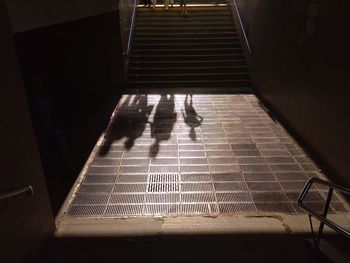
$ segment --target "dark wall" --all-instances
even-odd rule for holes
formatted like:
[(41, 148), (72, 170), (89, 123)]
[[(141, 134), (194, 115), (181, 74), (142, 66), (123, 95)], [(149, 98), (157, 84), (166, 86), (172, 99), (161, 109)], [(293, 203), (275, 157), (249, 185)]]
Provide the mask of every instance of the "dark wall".
[(30, 30), (38, 28), (80, 19), (114, 11), (118, 8), (118, 0), (46, 0), (4, 0), (8, 9), (13, 32), (16, 33)]
[(37, 144), (36, 142), (20, 70), (13, 38), (7, 13), (3, 0), (0, 0), (0, 102), (0, 120), (1, 154), (0, 193), (2, 194), (19, 189), (30, 184), (34, 190), (34, 195), (23, 194), (13, 197), (10, 204), (0, 199), (0, 262), (34, 262), (33, 257), (38, 249), (44, 243), (46, 238), (52, 236), (54, 229), (54, 221), (50, 205)]
[(350, 92), (348, 81), (349, 74), (350, 36), (349, 26), (350, 20), (348, 13), (350, 9), (350, 1), (343, 0), (237, 0), (238, 4), (253, 52), (250, 58), (252, 74), (257, 92), (261, 97), (310, 148), (323, 163), (330, 173), (336, 175), (338, 179), (344, 182), (350, 182), (350, 109), (348, 103)]
[(120, 88), (121, 84), (122, 59), (118, 11), (108, 13), (82, 19), (40, 28), (33, 30), (22, 32), (15, 35), (16, 44), (20, 59), (23, 72), (26, 77), (34, 72), (42, 72), (50, 82), (50, 86), (57, 86), (56, 89), (69, 91), (78, 90), (81, 92), (100, 91), (104, 89)]
[(26, 31), (15, 34), (15, 41), (33, 119), (43, 161), (53, 208), (57, 212), (67, 193), (101, 133), (108, 123), (111, 114), (118, 101), (118, 94), (123, 91), (124, 76), (122, 48), (118, 10), (94, 16)]

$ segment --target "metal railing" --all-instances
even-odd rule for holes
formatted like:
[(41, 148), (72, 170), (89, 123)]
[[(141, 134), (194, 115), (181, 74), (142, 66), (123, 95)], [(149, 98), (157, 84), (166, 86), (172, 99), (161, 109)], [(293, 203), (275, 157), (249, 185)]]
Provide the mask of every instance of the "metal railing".
[(129, 54), (131, 46), (132, 37), (134, 26), (135, 20), (135, 16), (137, 5), (137, 0), (134, 0), (133, 10), (132, 15), (132, 20), (131, 20), (129, 33), (128, 42), (127, 48), (126, 55), (129, 56)]
[(13, 191), (6, 193), (0, 195), (0, 200), (4, 200), (7, 199), (8, 201), (8, 206), (10, 206), (12, 197), (14, 197), (18, 195), (26, 193), (32, 196), (34, 195), (34, 191), (32, 186), (27, 186), (23, 187), (14, 191)]
[(233, 0), (233, 5), (235, 9), (237, 16), (243, 35), (246, 45), (247, 49), (250, 55), (252, 52), (249, 41), (248, 42), (248, 37), (247, 37), (243, 23), (241, 17), (236, 1), (237, 0)]
[[(298, 202), (299, 206), (303, 208), (304, 210), (308, 212), (310, 225), (313, 237), (314, 247), (319, 249), (319, 245), (322, 234), (323, 233), (324, 225), (326, 225), (340, 234), (344, 235), (345, 237), (350, 238), (350, 231), (335, 223), (327, 218), (328, 211), (333, 194), (334, 190), (336, 190), (341, 193), (348, 195), (350, 195), (350, 188), (346, 188), (314, 177), (307, 182), (298, 198)], [(303, 202), (307, 195), (310, 189), (314, 183), (324, 185), (328, 187), (328, 193), (322, 214), (314, 211), (305, 205)], [(315, 237), (312, 221), (312, 216), (321, 222), (319, 228), (318, 233)]]

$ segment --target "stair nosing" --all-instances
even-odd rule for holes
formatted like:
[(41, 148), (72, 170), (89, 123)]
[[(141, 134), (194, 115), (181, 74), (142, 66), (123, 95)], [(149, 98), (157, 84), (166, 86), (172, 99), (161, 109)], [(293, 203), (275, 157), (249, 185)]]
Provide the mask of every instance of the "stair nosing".
[(169, 80), (159, 81), (161, 80), (155, 81), (152, 80), (148, 81), (128, 81), (128, 83), (133, 84), (143, 84), (141, 83), (148, 84), (164, 84), (168, 83), (169, 84), (174, 84), (179, 83), (177, 84), (184, 83), (226, 83), (245, 82), (250, 82), (250, 79), (235, 79), (233, 80), (181, 80), (177, 81), (173, 80)]
[(229, 72), (225, 73), (220, 72), (216, 73), (184, 73), (186, 74), (181, 73), (181, 74), (179, 73), (155, 74), (141, 73), (143, 74), (134, 73), (128, 75), (130, 76), (137, 77), (141, 77), (143, 76), (148, 77), (173, 76), (222, 76), (241, 75), (246, 75), (249, 73), (247, 72)]

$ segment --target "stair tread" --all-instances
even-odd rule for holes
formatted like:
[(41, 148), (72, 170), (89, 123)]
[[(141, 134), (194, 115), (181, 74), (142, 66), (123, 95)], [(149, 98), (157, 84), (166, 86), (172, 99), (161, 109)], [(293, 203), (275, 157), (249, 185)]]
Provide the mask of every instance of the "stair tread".
[(215, 76), (219, 75), (224, 76), (233, 74), (234, 75), (243, 75), (246, 73), (238, 72), (240, 73), (236, 72), (228, 73), (216, 72), (218, 73), (180, 73), (182, 74), (176, 73), (158, 74), (139, 73), (137, 73), (129, 74), (132, 76), (169, 76)]
[[(184, 25), (184, 26), (193, 24), (196, 25), (231, 25), (232, 27), (232, 21), (231, 19), (229, 20), (222, 20), (222, 21), (218, 23), (217, 21), (200, 21), (196, 20), (184, 21), (165, 21), (166, 23), (162, 25), (171, 26), (175, 26)], [(146, 24), (149, 25), (159, 25), (159, 21), (155, 21), (153, 22), (147, 21)], [(145, 23), (141, 23), (138, 21), (135, 22), (135, 27), (137, 27), (144, 24)]]
[[(240, 62), (240, 61), (244, 62), (246, 60), (242, 59), (232, 59), (230, 58), (226, 60), (191, 60), (179, 60), (171, 61), (171, 63), (193, 63), (198, 62), (202, 63), (207, 62), (213, 63), (228, 62)], [(169, 63), (169, 61), (144, 61), (138, 62), (140, 61), (133, 61), (132, 59), (131, 63), (158, 63), (160, 64)]]
[(162, 55), (131, 55), (131, 58), (164, 58), (168, 57), (170, 58), (174, 57), (177, 58), (181, 57), (188, 58), (194, 57), (194, 58), (199, 57), (234, 57), (241, 56), (244, 54), (228, 54), (230, 55), (226, 54), (204, 54), (206, 55), (200, 54), (187, 54), (181, 55), (177, 54), (171, 55), (173, 54), (164, 54)]
[(240, 82), (250, 82), (250, 80), (248, 79), (232, 79), (228, 80), (144, 80), (130, 81), (127, 82), (131, 83), (221, 83)]
[[(158, 70), (171, 69), (175, 70), (182, 69), (188, 69), (186, 70), (195, 69), (203, 69), (201, 70), (210, 69), (237, 69), (242, 68), (247, 69), (247, 67), (245, 66), (241, 65), (239, 66), (219, 66), (201, 67), (169, 67), (165, 68), (159, 67), (148, 67), (147, 70)], [(142, 69), (140, 68), (134, 67), (130, 67), (131, 70)]]
[[(191, 29), (196, 28), (203, 30), (210, 29), (216, 29), (217, 31), (218, 27), (213, 25), (213, 26), (204, 25), (206, 26), (197, 25), (193, 25), (191, 26), (175, 27), (173, 28), (164, 26), (167, 29), (173, 30), (177, 30), (179, 31), (187, 28)], [(148, 29), (146, 28), (153, 29), (164, 30), (164, 28), (162, 28), (162, 26), (157, 27), (151, 26), (147, 26), (147, 23), (146, 25), (138, 26), (138, 28), (136, 29), (143, 30)], [(231, 26), (226, 26), (228, 27), (220, 27), (219, 29), (231, 29), (229, 30), (235, 29)]]
[[(143, 43), (141, 44), (133, 43), (132, 46), (164, 46), (177, 45), (175, 46), (184, 45), (190, 45), (190, 43), (170, 43), (172, 44), (166, 43)], [(236, 44), (240, 44), (240, 42), (238, 41), (236, 42), (226, 42), (216, 43), (218, 42), (210, 43), (199, 43), (195, 45), (221, 45)]]
[(206, 37), (195, 37), (197, 38), (190, 37), (182, 38), (184, 37), (169, 38), (165, 38), (155, 37), (151, 38), (147, 37), (142, 38), (136, 37), (133, 39), (134, 41), (149, 40), (180, 40), (178, 41), (185, 40), (223, 40), (229, 40), (238, 39), (238, 37), (237, 36), (233, 36), (231, 37), (210, 37), (212, 38)]
[[(203, 35), (203, 32), (153, 32), (149, 33), (145, 32), (141, 32), (141, 33), (138, 32), (133, 34), (134, 38), (136, 36), (145, 36), (143, 35), (150, 36), (173, 36), (184, 35), (186, 36), (201, 35), (199, 36)], [(221, 35), (237, 35), (237, 32), (213, 32), (209, 33), (205, 33), (205, 35), (214, 35), (212, 36)]]
[[(190, 50), (186, 49), (176, 49), (176, 51), (180, 52), (181, 51), (203, 51), (207, 52), (220, 51), (234, 51), (234, 50), (238, 51), (242, 51), (242, 49), (240, 48), (195, 48)], [(173, 49), (134, 49), (133, 48), (132, 53), (137, 52), (161, 52), (159, 51), (166, 52), (174, 52), (175, 50)]]

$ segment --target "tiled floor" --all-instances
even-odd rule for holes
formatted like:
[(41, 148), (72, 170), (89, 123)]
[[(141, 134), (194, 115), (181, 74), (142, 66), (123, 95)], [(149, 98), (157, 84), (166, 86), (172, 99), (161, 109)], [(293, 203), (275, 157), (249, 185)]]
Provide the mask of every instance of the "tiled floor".
[[(296, 200), (307, 179), (319, 175), (317, 167), (278, 122), (274, 121), (264, 110), (254, 95), (158, 95), (124, 95), (115, 112), (105, 138), (101, 138), (80, 177), (66, 214), (72, 217), (114, 217), (159, 215), (168, 216), (207, 214), (277, 212), (293, 214), (302, 212), (296, 204)], [(318, 210), (322, 210), (326, 194), (325, 189), (316, 185), (307, 197), (308, 205)], [(331, 204), (330, 212), (348, 212), (345, 206), (336, 195)]]

